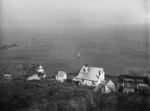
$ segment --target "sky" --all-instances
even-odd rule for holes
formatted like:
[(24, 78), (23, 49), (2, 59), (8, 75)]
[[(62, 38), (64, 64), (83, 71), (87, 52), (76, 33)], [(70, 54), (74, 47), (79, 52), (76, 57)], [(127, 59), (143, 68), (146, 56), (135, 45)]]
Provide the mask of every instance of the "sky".
[(148, 13), (148, 18), (150, 24), (150, 2), (149, 0), (147, 5)]
[(149, 0), (43, 0), (1, 0), (2, 9), (1, 12), (2, 26), (5, 27), (55, 27), (74, 26), (78, 25), (89, 26), (97, 26), (98, 24), (102, 26), (108, 24), (142, 24), (147, 22), (147, 20), (146, 20), (149, 15), (150, 18), (150, 10), (148, 6), (147, 5)]
[[(149, 22), (150, 24), (150, 0), (43, 0), (0, 0), (0, 6), (1, 4), (0, 13), (0, 26), (2, 34), (3, 42), (4, 44), (4, 42), (20, 39), (20, 40), (29, 35), (29, 31), (32, 31), (32, 35), (36, 33), (45, 33), (56, 32), (54, 33), (72, 31), (90, 28), (103, 28), (111, 26), (116, 25), (133, 25), (133, 24), (137, 25), (144, 24)], [(24, 31), (24, 33), (21, 32)]]

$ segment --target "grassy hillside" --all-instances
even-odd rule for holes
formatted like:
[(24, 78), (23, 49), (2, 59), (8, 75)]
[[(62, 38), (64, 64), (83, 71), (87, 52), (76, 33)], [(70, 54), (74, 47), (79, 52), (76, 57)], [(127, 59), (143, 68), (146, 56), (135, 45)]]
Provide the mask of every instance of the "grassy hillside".
[[(93, 92), (93, 87), (83, 86), (77, 86), (76, 84), (72, 83), (60, 83), (56, 81), (47, 79), (38, 81), (27, 82), (26, 77), (36, 73), (36, 69), (38, 65), (39, 64), (33, 63), (16, 63), (8, 62), (6, 63), (1, 63), (0, 68), (1, 81), (0, 82), (0, 110), (3, 111), (105, 111), (103, 110), (112, 111), (149, 111), (150, 109), (149, 105), (150, 103), (150, 94), (148, 93), (128, 94), (130, 95), (123, 94), (118, 92), (114, 92), (107, 94), (103, 94), (99, 91), (97, 92)], [(15, 79), (11, 80), (2, 80), (4, 72), (12, 75)], [(72, 73), (71, 76), (75, 76), (77, 74)], [(44, 64), (45, 69), (46, 68), (47, 64)], [(52, 74), (47, 76), (50, 76), (55, 74), (50, 73)], [(110, 78), (109, 76), (106, 77)]]
[(115, 93), (103, 94), (98, 91), (96, 93), (92, 91), (94, 89), (86, 86), (76, 86), (75, 84), (61, 83), (54, 81), (47, 80), (27, 83), (23, 81), (19, 80), (20, 81), (1, 81), (0, 84), (0, 89), (1, 87), (0, 94), (0, 110), (3, 111), (101, 111), (105, 110), (110, 111), (149, 111), (150, 109), (149, 105), (150, 103), (150, 95), (148, 94), (130, 94), (128, 95), (119, 93)]

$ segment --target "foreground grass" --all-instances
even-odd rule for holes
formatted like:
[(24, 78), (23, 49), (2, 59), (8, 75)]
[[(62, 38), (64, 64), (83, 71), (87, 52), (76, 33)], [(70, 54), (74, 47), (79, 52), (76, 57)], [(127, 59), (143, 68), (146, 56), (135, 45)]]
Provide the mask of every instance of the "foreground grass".
[(115, 92), (117, 93), (102, 94), (99, 92), (94, 93), (92, 87), (82, 86), (78, 86), (72, 83), (60, 83), (56, 81), (50, 80), (44, 80), (32, 82), (26, 82), (22, 80), (16, 80), (14, 81), (1, 81), (0, 86), (0, 110), (3, 111), (56, 111), (149, 111), (150, 109), (150, 94), (130, 94), (128, 95), (120, 93)]

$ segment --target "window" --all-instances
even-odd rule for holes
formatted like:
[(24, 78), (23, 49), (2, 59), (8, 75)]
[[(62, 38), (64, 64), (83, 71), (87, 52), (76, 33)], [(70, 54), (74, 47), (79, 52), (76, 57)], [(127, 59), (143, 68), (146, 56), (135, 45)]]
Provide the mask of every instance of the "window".
[(101, 71), (99, 71), (99, 77), (101, 75)]
[(83, 69), (84, 72), (87, 72), (85, 71), (87, 70)]

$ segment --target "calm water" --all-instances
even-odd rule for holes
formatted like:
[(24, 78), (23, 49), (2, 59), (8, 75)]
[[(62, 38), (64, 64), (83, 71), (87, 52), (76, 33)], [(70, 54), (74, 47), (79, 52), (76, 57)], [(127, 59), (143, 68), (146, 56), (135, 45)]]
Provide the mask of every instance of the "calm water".
[[(46, 62), (44, 63), (49, 63), (51, 70), (67, 70), (68, 72), (72, 71), (76, 71), (81, 65), (87, 63), (91, 66), (103, 67), (107, 73), (116, 74), (124, 72), (129, 69), (136, 69), (134, 68), (140, 69), (144, 68), (144, 69), (148, 68), (148, 42), (147, 33), (143, 26), (136, 27), (136, 26), (129, 27), (125, 26), (115, 27), (114, 25), (114, 29), (111, 27), (107, 27), (107, 29), (101, 28), (87, 28), (77, 29), (79, 28), (71, 29), (67, 28), (61, 32), (53, 32), (43, 31), (41, 32), (35, 29), (12, 29), (8, 30), (8, 29), (4, 30), (3, 40), (3, 44), (9, 45), (10, 44), (15, 43), (19, 45), (19, 47), (10, 48), (10, 49), (2, 51), (2, 57), (3, 61), (36, 62), (41, 63)], [(78, 60), (77, 55), (79, 51), (81, 54), (80, 60)]]

